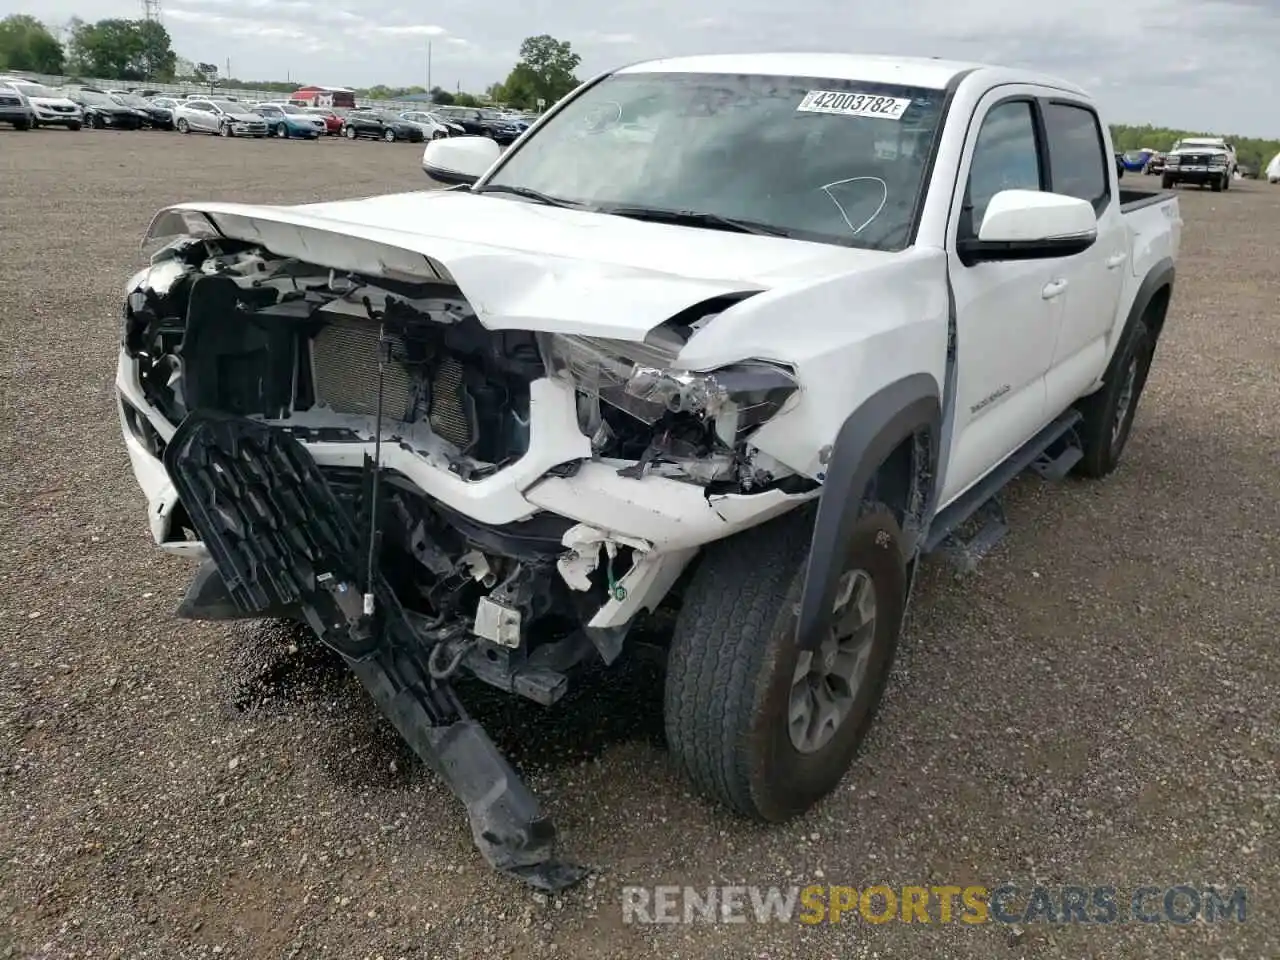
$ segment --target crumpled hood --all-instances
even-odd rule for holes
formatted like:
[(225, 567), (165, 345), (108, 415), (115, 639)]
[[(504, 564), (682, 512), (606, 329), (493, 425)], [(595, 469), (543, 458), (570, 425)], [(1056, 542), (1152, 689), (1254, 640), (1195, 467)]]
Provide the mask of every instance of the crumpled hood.
[(160, 211), (147, 235), (151, 240), (186, 232), (182, 211), (204, 213), (224, 236), (257, 242), (278, 255), (295, 257), (333, 268), (381, 276), (452, 279), (486, 326), (639, 340), (654, 327), (687, 308), (714, 297), (757, 292), (782, 285), (811, 283), (832, 275), (872, 269), (891, 260), (895, 255), (825, 244), (652, 223), (458, 191), (423, 191), (414, 193), (284, 207), (218, 203), (188, 203)]
[(233, 121), (239, 123), (244, 123), (261, 122), (265, 119), (261, 115), (250, 113), (228, 113), (223, 115)]

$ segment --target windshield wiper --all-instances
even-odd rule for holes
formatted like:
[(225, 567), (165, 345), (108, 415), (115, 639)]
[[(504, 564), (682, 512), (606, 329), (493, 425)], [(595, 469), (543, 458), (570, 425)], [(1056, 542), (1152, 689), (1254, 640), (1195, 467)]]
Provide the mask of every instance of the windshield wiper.
[(716, 229), (763, 236), (790, 237), (790, 233), (785, 229), (751, 221), (728, 217), (712, 213), (688, 210), (673, 210), (641, 206), (619, 205), (596, 207), (598, 212), (640, 220), (678, 225)]
[(508, 194), (551, 206), (566, 208), (582, 208), (584, 204), (555, 197), (529, 187), (513, 185), (494, 184), (496, 185), (485, 185), (482, 189), (470, 191), (477, 194)]

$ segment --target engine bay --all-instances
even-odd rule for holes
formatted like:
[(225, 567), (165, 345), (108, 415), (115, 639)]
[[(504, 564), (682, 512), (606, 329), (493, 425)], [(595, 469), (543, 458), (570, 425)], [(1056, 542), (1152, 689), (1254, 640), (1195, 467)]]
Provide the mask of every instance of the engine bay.
[(487, 329), (458, 289), (449, 283), (370, 279), (273, 254), (247, 241), (188, 237), (165, 246), (125, 304), (122, 339), (148, 401), (175, 426), (192, 410), (209, 410), (262, 419), (316, 439), (367, 442), (381, 422), (383, 435), (468, 480), (484, 479), (520, 459), (530, 444), (530, 383), (552, 375), (573, 382), (578, 400), (578, 423), (596, 458), (617, 463), (620, 474), (639, 478), (649, 473), (706, 487), (709, 492), (755, 492), (779, 485), (801, 489), (809, 484), (749, 445), (750, 429), (782, 407), (796, 390), (785, 370), (760, 364), (708, 378), (672, 378), (664, 370), (685, 342), (737, 298), (702, 303), (663, 324), (642, 344)]

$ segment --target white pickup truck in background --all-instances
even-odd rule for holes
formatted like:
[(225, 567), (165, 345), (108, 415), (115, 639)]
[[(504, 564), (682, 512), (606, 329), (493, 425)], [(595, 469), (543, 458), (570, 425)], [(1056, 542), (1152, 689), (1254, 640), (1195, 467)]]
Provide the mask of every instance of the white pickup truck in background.
[(1074, 84), (1024, 71), (941, 61), (821, 54), (699, 56), (637, 64), (591, 80), (555, 106), (505, 153), (488, 137), (444, 138), (426, 148), (423, 170), (457, 188), (292, 207), (190, 202), (160, 211), (148, 237), (165, 244), (128, 288), (117, 383), (124, 438), (160, 548), (204, 560), (179, 613), (198, 620), (293, 615), (344, 656), (397, 728), (466, 803), (477, 845), (491, 864), (546, 888), (572, 883), (582, 871), (554, 859), (555, 833), (533, 797), (459, 701), (451, 679), (459, 671), (542, 704), (553, 704), (584, 665), (616, 662), (648, 612), (673, 611), (665, 684), (666, 731), (675, 762), (702, 791), (747, 816), (774, 822), (810, 808), (847, 773), (886, 683), (919, 557), (939, 549), (968, 566), (1004, 532), (998, 492), (1028, 467), (1048, 478), (1105, 476), (1119, 463), (1170, 304), (1182, 222), (1174, 196), (1121, 191), (1107, 126), (1092, 99)]
[(1190, 184), (1210, 187), (1215, 192), (1229, 190), (1238, 168), (1237, 155), (1234, 146), (1222, 138), (1214, 137), (1197, 137), (1178, 140), (1166, 156), (1162, 177), (1162, 189), (1169, 190), (1180, 184)]

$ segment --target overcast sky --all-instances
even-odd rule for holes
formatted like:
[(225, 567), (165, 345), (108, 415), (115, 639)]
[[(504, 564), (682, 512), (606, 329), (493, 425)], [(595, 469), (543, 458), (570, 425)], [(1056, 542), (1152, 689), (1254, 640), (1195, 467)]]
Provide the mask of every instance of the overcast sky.
[[(413, 4), (391, 0), (377, 18), (355, 0), (163, 0), (163, 18), (180, 57), (216, 63), (240, 79), (285, 79), (348, 86), (427, 84), (427, 41), (432, 43), (432, 82), (450, 89), (479, 90), (507, 75), (523, 37), (544, 32), (569, 41), (583, 59), (580, 78), (638, 59), (686, 53), (816, 49), (937, 56), (1028, 66), (1075, 80), (1099, 96), (1115, 122), (1168, 125), (1280, 138), (1280, 0), (905, 0), (851, 3), (834, 0), (620, 0), (606, 5), (582, 0), (438, 0)], [(0, 0), (0, 14), (32, 11), (56, 28), (70, 18), (138, 17), (143, 0)]]

